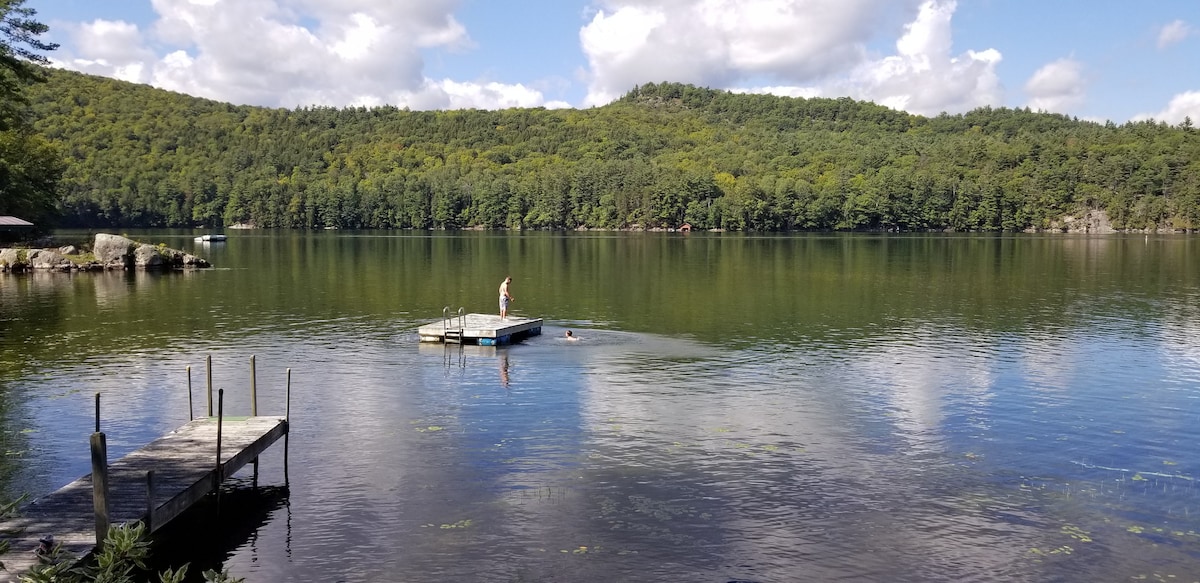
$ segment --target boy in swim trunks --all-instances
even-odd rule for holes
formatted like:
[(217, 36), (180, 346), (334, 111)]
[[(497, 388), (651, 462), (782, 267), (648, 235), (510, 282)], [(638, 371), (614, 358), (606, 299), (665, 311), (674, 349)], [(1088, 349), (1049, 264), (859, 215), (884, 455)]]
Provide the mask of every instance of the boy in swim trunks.
[(499, 301), (500, 315), (503, 320), (507, 317), (507, 309), (513, 298), (509, 292), (509, 285), (511, 282), (511, 277), (506, 277), (504, 281), (500, 284), (499, 291)]

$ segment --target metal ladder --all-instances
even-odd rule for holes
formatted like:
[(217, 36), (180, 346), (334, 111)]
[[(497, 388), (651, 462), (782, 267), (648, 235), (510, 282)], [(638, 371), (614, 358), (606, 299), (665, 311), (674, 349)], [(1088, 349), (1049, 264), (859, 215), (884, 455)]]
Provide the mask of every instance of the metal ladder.
[(465, 309), (462, 307), (459, 308), (456, 315), (451, 314), (449, 306), (443, 308), (443, 341), (447, 344), (462, 344), (465, 321)]

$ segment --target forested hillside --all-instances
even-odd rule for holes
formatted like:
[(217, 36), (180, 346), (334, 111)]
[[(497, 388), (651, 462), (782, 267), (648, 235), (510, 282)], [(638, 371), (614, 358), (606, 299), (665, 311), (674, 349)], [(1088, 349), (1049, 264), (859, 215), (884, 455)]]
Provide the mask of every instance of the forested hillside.
[(735, 94), (675, 84), (645, 84), (611, 105), (586, 110), (408, 111), (390, 107), (273, 109), (234, 106), (98, 77), (51, 69), (48, 81), (28, 88), (38, 130), (67, 156), (60, 203), (63, 225), (175, 227), (250, 224), (258, 227), (611, 229), (692, 226), (738, 230), (842, 229), (899, 229), (1015, 230), (1058, 227), (1063, 216), (1104, 209), (1116, 228), (1200, 229), (1200, 138), (1189, 122), (1176, 127), (1152, 122), (1101, 125), (1056, 115), (1009, 109), (985, 109), (928, 119), (849, 99), (805, 99)]

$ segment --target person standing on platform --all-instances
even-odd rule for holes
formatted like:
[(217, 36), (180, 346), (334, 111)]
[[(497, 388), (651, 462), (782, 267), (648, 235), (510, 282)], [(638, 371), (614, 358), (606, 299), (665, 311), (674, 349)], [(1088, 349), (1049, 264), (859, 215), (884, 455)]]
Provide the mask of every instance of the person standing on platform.
[(513, 301), (513, 297), (509, 291), (509, 286), (512, 280), (512, 277), (506, 277), (499, 286), (499, 300), (500, 316), (502, 319), (506, 319), (509, 304)]

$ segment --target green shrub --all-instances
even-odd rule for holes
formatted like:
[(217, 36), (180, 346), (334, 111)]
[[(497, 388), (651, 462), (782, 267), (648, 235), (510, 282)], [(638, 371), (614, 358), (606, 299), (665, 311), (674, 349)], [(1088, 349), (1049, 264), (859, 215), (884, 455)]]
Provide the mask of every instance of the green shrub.
[[(150, 553), (150, 546), (144, 523), (138, 522), (131, 525), (125, 524), (111, 526), (102, 548), (88, 561), (76, 567), (78, 559), (63, 552), (59, 543), (43, 557), (43, 563), (35, 566), (30, 573), (22, 577), (22, 583), (130, 583), (147, 580), (147, 563)], [(167, 569), (157, 574), (159, 583), (183, 583), (189, 566), (185, 564), (177, 569)], [(205, 581), (216, 583), (242, 583), (244, 579), (232, 577), (227, 570), (219, 573), (211, 570), (203, 573)]]
[[(150, 554), (150, 547), (144, 523), (138, 522), (131, 525), (123, 524), (110, 526), (105, 542), (90, 562), (76, 567), (79, 559), (63, 551), (61, 544), (56, 544), (42, 556), (42, 562), (21, 578), (22, 583), (129, 583), (151, 580), (144, 576), (148, 569), (146, 564)], [(185, 580), (188, 568), (186, 564), (176, 569), (167, 569), (157, 574), (159, 583), (181, 583)], [(228, 570), (220, 572), (209, 570), (202, 573), (205, 581), (211, 583), (243, 583), (245, 579), (232, 577)], [(0, 523), (15, 513), (18, 506), (27, 499), (26, 495), (13, 502), (0, 505)], [(9, 541), (0, 538), (0, 556), (9, 550)], [(20, 533), (0, 532), (4, 537)], [(1, 561), (0, 571), (7, 571)]]

